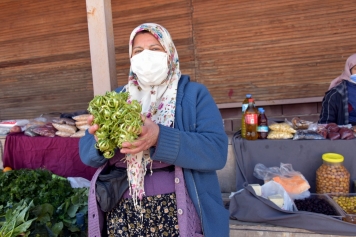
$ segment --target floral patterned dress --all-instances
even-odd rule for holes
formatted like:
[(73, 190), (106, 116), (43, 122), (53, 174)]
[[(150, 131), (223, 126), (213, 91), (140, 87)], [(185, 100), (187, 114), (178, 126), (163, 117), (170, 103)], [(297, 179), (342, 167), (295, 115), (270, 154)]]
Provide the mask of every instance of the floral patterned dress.
[(141, 211), (136, 211), (135, 209), (133, 199), (122, 199), (116, 208), (107, 213), (108, 236), (112, 237), (116, 236), (139, 237), (143, 236), (147, 237), (162, 236), (179, 236), (176, 200), (175, 193), (167, 194), (145, 197), (141, 200)]

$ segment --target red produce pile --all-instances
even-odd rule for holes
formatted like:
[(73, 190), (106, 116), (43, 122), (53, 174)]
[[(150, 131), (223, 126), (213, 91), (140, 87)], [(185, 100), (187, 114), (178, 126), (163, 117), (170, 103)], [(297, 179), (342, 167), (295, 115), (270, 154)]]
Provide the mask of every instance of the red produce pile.
[(318, 133), (322, 135), (325, 139), (335, 140), (340, 139), (347, 140), (354, 139), (355, 137), (353, 129), (346, 127), (339, 127), (337, 124), (333, 123), (328, 123), (330, 124), (326, 124), (323, 126), (319, 126), (318, 131)]

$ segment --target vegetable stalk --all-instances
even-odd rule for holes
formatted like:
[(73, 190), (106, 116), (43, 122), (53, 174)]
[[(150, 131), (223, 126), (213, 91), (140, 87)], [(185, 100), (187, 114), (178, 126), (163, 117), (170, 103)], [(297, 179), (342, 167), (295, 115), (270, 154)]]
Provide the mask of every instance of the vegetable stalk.
[(112, 158), (117, 147), (121, 148), (123, 142), (135, 140), (141, 132), (142, 121), (141, 118), (141, 112), (142, 108), (140, 104), (137, 100), (134, 100), (127, 102), (129, 96), (129, 92), (122, 92), (118, 93), (113, 91), (111, 92), (106, 92), (106, 94), (102, 96), (98, 95), (91, 100), (89, 104), (88, 110), (94, 117), (93, 124), (98, 124), (99, 128), (96, 133), (98, 140), (94, 147), (100, 150), (105, 158)]

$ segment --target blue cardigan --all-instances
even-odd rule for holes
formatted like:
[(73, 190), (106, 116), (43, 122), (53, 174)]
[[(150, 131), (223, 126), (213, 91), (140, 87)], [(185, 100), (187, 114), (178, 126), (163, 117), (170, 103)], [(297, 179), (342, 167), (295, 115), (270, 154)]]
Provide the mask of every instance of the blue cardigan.
[[(223, 168), (226, 163), (227, 157), (228, 139), (223, 127), (222, 117), (211, 95), (205, 86), (199, 83), (191, 82), (189, 76), (182, 74), (178, 86), (176, 105), (174, 128), (164, 126), (160, 125), (160, 131), (156, 148), (151, 148), (151, 159), (179, 166), (183, 168), (184, 176), (188, 192), (201, 219), (203, 231), (205, 237), (229, 237), (229, 213), (223, 204), (221, 193), (216, 171)], [(80, 139), (79, 146), (80, 157), (85, 164), (95, 167), (99, 167), (107, 161), (94, 147), (95, 141), (94, 137), (86, 132), (86, 135)], [(122, 87), (115, 90), (120, 92)]]

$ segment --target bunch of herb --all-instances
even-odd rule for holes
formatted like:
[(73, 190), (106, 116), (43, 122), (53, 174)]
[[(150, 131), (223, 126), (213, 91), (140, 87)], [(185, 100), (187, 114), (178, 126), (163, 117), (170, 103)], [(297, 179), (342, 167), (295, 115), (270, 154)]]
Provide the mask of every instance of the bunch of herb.
[(134, 100), (127, 102), (129, 96), (129, 92), (122, 92), (118, 93), (113, 91), (111, 92), (106, 92), (106, 94), (102, 96), (99, 95), (94, 97), (89, 104), (88, 110), (94, 117), (93, 124), (99, 124), (99, 129), (95, 132), (98, 139), (95, 148), (100, 150), (105, 158), (112, 158), (117, 147), (121, 148), (123, 142), (135, 140), (141, 132), (141, 128), (142, 122), (140, 113), (141, 113), (142, 108), (138, 101)]
[[(67, 179), (56, 175), (45, 169), (36, 169), (34, 170), (26, 169), (16, 170), (0, 173), (0, 201), (0, 226), (13, 226), (13, 220), (19, 216), (19, 213), (12, 212), (18, 205), (24, 205), (24, 200), (29, 203), (28, 214), (24, 217), (32, 219), (31, 225), (21, 229), (21, 231), (30, 237), (35, 236), (85, 236), (85, 232), (82, 231), (83, 227), (85, 230), (87, 226), (88, 200), (88, 188), (72, 188)], [(77, 226), (76, 215), (79, 213), (83, 214), (85, 219), (85, 226)], [(9, 216), (5, 219), (5, 213)]]
[(32, 222), (36, 220), (36, 218), (29, 219), (29, 211), (34, 205), (32, 201), (31, 200), (28, 204), (27, 200), (21, 200), (21, 201), (12, 207), (7, 209), (6, 213), (2, 216), (0, 215), (1, 218), (0, 223), (0, 237), (5, 237), (28, 236), (30, 234), (29, 227), (31, 226)]
[(73, 190), (68, 180), (64, 179), (54, 178), (53, 173), (45, 169), (37, 169), (33, 170), (29, 169), (20, 169), (6, 172), (0, 175), (0, 188), (3, 192), (0, 192), (0, 205), (6, 205), (7, 202), (16, 203), (26, 198), (33, 199), (35, 205), (46, 203), (51, 203), (55, 209), (62, 203), (64, 199), (72, 194)]

